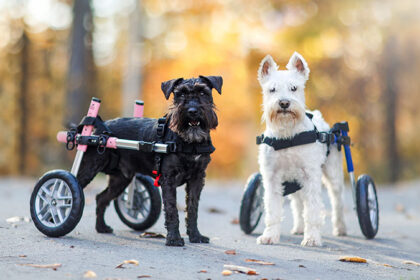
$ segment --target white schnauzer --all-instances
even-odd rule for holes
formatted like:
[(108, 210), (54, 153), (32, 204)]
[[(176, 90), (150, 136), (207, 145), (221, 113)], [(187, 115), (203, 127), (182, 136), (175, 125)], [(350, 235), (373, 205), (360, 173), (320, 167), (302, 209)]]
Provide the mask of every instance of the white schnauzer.
[(346, 231), (343, 216), (343, 208), (342, 193), (344, 185), (344, 178), (342, 166), (342, 153), (335, 147), (331, 147), (318, 139), (307, 139), (329, 130), (329, 126), (324, 120), (319, 111), (306, 112), (304, 89), (310, 71), (306, 62), (302, 56), (295, 52), (290, 59), (285, 70), (278, 71), (278, 67), (269, 54), (262, 60), (258, 73), (258, 77), (263, 93), (263, 119), (266, 123), (265, 133), (259, 137), (259, 164), (264, 186), (265, 228), (263, 234), (257, 238), (257, 244), (269, 244), (278, 243), (280, 238), (282, 215), (282, 208), (285, 195), (289, 194), (294, 221), (292, 234), (304, 234), (302, 246), (322, 246), (320, 230), (324, 222), (324, 210), (321, 195), (321, 189), (322, 183), (327, 187), (332, 207), (333, 235), (345, 235)]

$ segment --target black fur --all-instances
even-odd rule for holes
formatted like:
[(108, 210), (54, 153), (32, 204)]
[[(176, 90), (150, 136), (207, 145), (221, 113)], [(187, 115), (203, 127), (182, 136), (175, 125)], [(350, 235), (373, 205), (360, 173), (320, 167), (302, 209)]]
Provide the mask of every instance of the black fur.
[[(162, 176), (160, 180), (165, 212), (165, 225), (167, 229), (166, 246), (183, 246), (184, 242), (179, 233), (178, 211), (176, 205), (176, 188), (185, 183), (187, 196), (186, 195), (187, 214), (186, 221), (187, 233), (191, 243), (209, 243), (209, 238), (201, 235), (197, 227), (197, 217), (200, 194), (204, 185), (205, 171), (210, 161), (210, 154), (200, 154), (172, 153), (163, 155), (161, 167)], [(168, 99), (170, 94), (174, 92), (174, 101), (169, 110), (167, 117), (168, 131), (165, 136), (165, 140), (171, 140), (176, 136), (188, 143), (199, 143), (210, 140), (210, 130), (216, 128), (218, 122), (212, 96), (212, 87), (221, 92), (222, 77), (200, 77), (186, 80), (178, 79), (162, 83), (162, 90)], [(109, 176), (108, 187), (97, 196), (96, 223), (96, 230), (101, 233), (111, 233), (113, 229), (106, 224), (104, 218), (105, 210), (112, 200), (118, 197), (128, 185), (137, 172), (152, 176), (152, 171), (154, 167), (154, 153), (149, 153), (120, 149), (115, 150), (107, 149), (104, 154), (98, 154), (95, 148), (89, 148), (84, 156), (77, 179), (83, 188), (100, 172), (106, 172)], [(113, 135), (122, 139), (150, 141), (156, 141), (157, 120), (146, 118), (118, 118), (106, 122)], [(114, 157), (119, 159), (117, 168), (110, 166)]]

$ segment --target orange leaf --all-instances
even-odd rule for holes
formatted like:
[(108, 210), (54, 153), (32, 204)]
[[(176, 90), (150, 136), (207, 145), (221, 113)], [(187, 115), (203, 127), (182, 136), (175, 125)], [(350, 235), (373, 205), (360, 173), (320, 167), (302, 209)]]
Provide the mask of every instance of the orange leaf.
[(232, 271), (228, 270), (223, 270), (222, 273), (223, 276), (230, 276), (232, 273)]
[(341, 256), (339, 260), (343, 262), (348, 262), (363, 263), (367, 263), (366, 259), (358, 257), (354, 257), (344, 256), (342, 258)]

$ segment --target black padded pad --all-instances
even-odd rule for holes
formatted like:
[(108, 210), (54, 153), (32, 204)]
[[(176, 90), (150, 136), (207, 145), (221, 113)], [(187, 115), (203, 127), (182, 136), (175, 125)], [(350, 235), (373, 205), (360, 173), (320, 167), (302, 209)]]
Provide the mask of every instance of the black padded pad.
[(284, 196), (294, 193), (302, 188), (301, 184), (295, 180), (293, 181), (286, 181), (281, 184), (284, 186), (284, 190), (283, 195)]

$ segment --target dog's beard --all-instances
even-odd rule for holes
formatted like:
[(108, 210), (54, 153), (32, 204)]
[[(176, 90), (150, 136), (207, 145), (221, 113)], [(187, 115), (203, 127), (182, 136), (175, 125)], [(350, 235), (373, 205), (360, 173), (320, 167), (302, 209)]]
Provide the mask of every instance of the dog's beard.
[(202, 142), (210, 140), (210, 129), (214, 129), (218, 124), (217, 116), (213, 109), (215, 107), (212, 105), (203, 105), (199, 110), (199, 117), (193, 120), (188, 117), (187, 113), (187, 109), (180, 105), (175, 105), (175, 104), (170, 107), (168, 114), (169, 120), (169, 127), (172, 131), (176, 133), (185, 141), (189, 143), (198, 142)]
[(274, 106), (264, 113), (264, 118), (268, 125), (274, 130), (290, 129), (294, 127), (304, 119), (305, 111), (304, 109), (297, 105), (293, 105), (286, 109), (282, 109), (278, 106)]

